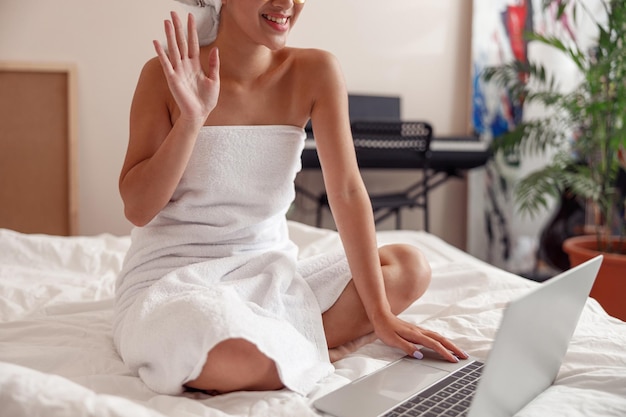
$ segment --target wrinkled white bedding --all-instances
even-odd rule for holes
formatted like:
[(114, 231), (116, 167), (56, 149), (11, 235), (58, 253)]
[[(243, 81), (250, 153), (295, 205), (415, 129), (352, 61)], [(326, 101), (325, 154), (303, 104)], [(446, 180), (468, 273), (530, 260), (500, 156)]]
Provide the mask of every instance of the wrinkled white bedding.
[[(216, 397), (195, 393), (173, 396), (156, 395), (136, 377), (131, 375), (114, 350), (111, 333), (114, 283), (130, 239), (107, 236), (66, 238), (36, 235), (24, 235), (0, 229), (0, 414), (7, 417), (32, 416), (195, 416), (271, 416), (276, 417), (317, 416), (310, 406), (312, 400), (403, 355), (377, 341), (363, 347), (335, 364), (336, 372), (321, 382), (308, 398), (288, 391), (252, 393), (235, 393)], [(432, 235), (422, 232), (390, 231), (378, 233), (380, 243), (402, 242), (413, 243), (425, 251), (433, 270), (432, 284), (426, 295), (402, 314), (405, 319), (445, 334), (471, 354), (483, 358), (487, 355), (503, 309), (507, 302), (537, 284), (490, 266), (458, 250)], [(589, 299), (555, 384), (520, 412), (518, 416), (626, 416), (626, 323), (608, 316), (595, 301)], [(300, 248), (301, 257), (340, 247), (337, 233), (290, 222), (290, 235)]]

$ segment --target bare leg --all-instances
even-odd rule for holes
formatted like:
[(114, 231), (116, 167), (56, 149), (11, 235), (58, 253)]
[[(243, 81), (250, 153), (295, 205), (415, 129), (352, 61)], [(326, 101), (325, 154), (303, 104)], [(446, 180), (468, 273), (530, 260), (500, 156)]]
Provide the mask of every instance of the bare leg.
[(335, 362), (343, 358), (349, 354), (356, 351), (361, 347), (373, 342), (377, 339), (377, 336), (372, 332), (369, 333), (339, 346), (328, 349), (329, 357), (331, 362)]
[[(218, 344), (208, 353), (206, 362), (200, 374), (195, 380), (188, 382), (186, 387), (222, 393), (245, 390), (275, 390), (283, 387), (274, 362), (258, 350), (254, 344), (242, 339), (229, 339)], [(394, 313), (399, 314), (424, 293), (430, 281), (430, 268), (422, 254), (413, 247), (406, 245), (391, 245), (380, 248), (380, 256), (387, 294)], [(367, 335), (373, 331), (354, 285), (351, 281), (338, 300), (322, 317), (328, 344), (332, 348), (348, 344), (354, 348), (373, 339)], [(335, 361), (351, 350), (339, 349), (331, 357)]]
[[(379, 251), (385, 284), (386, 291), (393, 313), (397, 315), (403, 311), (422, 295), (426, 290), (430, 282), (431, 272), (430, 267), (423, 254), (413, 247), (408, 245), (390, 245), (382, 247)], [(334, 348), (355, 340), (372, 332), (373, 328), (368, 318), (355, 286), (352, 280), (334, 305), (322, 315), (327, 341), (329, 348)]]
[(282, 389), (283, 385), (279, 377), (275, 363), (259, 351), (255, 345), (243, 339), (228, 339), (218, 344), (208, 353), (206, 362), (198, 378), (187, 383), (186, 386), (197, 389), (222, 393), (247, 390), (254, 391)]

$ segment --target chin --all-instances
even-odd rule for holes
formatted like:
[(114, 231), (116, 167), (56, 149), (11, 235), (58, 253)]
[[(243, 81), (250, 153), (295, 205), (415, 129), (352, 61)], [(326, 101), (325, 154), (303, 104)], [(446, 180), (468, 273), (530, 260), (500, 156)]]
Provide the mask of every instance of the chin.
[(286, 47), (286, 39), (283, 39), (279, 40), (269, 41), (264, 44), (267, 48), (273, 51), (277, 51), (282, 49)]

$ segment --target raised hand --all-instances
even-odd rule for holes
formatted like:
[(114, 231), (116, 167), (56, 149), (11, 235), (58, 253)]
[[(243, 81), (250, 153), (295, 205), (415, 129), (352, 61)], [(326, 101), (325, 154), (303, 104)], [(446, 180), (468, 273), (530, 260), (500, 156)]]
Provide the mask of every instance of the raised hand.
[(181, 118), (196, 121), (200, 120), (204, 122), (217, 103), (220, 88), (219, 67), (219, 54), (217, 48), (213, 48), (209, 53), (206, 74), (200, 59), (200, 50), (194, 17), (190, 12), (188, 16), (188, 32), (186, 37), (183, 26), (176, 12), (171, 12), (171, 20), (165, 20), (165, 30), (167, 41), (167, 53), (158, 41), (153, 41), (155, 49), (162, 67), (170, 90), (181, 112)]

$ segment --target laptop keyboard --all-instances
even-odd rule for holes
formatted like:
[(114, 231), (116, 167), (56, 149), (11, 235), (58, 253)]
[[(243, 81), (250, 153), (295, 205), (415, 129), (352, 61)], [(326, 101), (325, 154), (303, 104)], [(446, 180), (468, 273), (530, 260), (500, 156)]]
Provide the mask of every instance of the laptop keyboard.
[(406, 417), (404, 416), (416, 417), (420, 416), (429, 417), (441, 416), (450, 417), (465, 416), (468, 410), (480, 376), (484, 365), (482, 362), (475, 361), (467, 366), (454, 372), (433, 386), (404, 402), (384, 415), (384, 417)]

